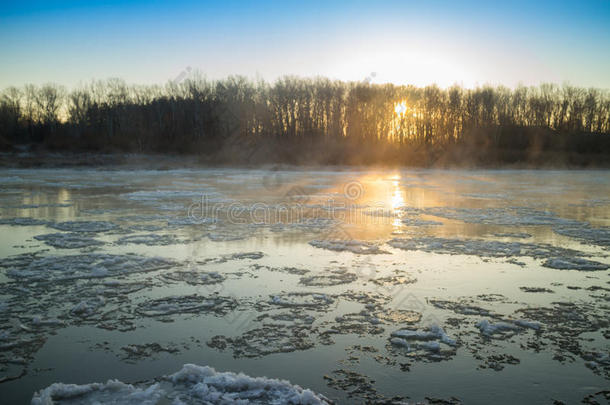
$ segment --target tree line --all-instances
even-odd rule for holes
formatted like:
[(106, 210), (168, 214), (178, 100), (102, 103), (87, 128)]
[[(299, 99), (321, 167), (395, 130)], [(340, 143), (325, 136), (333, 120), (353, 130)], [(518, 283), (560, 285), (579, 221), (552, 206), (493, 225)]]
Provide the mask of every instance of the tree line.
[(543, 84), (535, 87), (520, 86), (515, 88), (484, 86), (472, 89), (455, 86), (445, 89), (433, 85), (425, 87), (338, 81), (325, 78), (284, 77), (272, 83), (235, 76), (213, 81), (194, 74), (179, 82), (171, 81), (164, 85), (144, 86), (130, 85), (119, 79), (93, 81), (70, 90), (53, 83), (39, 86), (8, 87), (0, 95), (0, 141), (6, 150), (24, 144), (37, 144), (49, 149), (66, 150), (196, 153), (218, 162), (285, 161), (300, 163), (381, 163), (386, 162), (426, 164), (439, 159), (459, 160), (475, 157), (511, 162), (555, 152), (593, 156), (610, 153), (610, 92), (593, 88), (586, 89), (568, 85)]

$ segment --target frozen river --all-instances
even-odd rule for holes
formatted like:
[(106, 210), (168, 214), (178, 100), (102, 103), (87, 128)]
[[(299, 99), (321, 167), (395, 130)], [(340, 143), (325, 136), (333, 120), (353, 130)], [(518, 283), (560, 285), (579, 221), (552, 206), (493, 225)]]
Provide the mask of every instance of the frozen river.
[(497, 404), (608, 401), (610, 386), (610, 175), (605, 171), (526, 171), (356, 170), (323, 168), (296, 171), (228, 169), (146, 171), (142, 170), (18, 169), (0, 171), (0, 403), (86, 403), (123, 399), (126, 403), (177, 404), (245, 398), (257, 403), (282, 403), (290, 400), (305, 403), (400, 403), (441, 400), (453, 403)]

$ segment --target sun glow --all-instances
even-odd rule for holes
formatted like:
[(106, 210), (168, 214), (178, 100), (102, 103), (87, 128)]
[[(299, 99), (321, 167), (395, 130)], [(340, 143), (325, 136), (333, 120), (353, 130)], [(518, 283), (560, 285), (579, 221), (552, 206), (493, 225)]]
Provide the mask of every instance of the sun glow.
[(399, 103), (395, 103), (395, 107), (394, 109), (396, 114), (401, 116), (405, 114), (407, 110), (407, 107), (405, 102), (397, 102)]

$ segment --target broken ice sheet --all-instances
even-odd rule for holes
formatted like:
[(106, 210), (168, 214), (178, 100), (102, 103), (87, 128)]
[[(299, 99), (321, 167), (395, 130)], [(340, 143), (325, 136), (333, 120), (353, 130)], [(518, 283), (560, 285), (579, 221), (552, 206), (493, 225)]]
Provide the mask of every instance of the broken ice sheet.
[(307, 276), (301, 277), (299, 283), (303, 285), (310, 286), (334, 286), (344, 284), (348, 284), (353, 282), (358, 279), (356, 274), (345, 271), (329, 271), (324, 274), (318, 274)]
[(312, 246), (333, 251), (348, 251), (357, 254), (379, 254), (388, 253), (380, 249), (380, 248), (377, 244), (370, 242), (354, 240), (313, 240), (308, 243)]
[(137, 235), (130, 235), (119, 238), (116, 243), (120, 245), (129, 244), (141, 244), (149, 246), (163, 246), (177, 244), (182, 244), (187, 242), (186, 240), (177, 238), (176, 236), (167, 234), (141, 234)]
[(305, 308), (323, 311), (329, 310), (330, 305), (334, 303), (333, 297), (323, 293), (301, 292), (291, 292), (289, 293), (282, 293), (275, 295), (271, 295), (269, 301), (259, 301), (257, 304), (258, 308), (268, 308), (269, 306), (273, 306), (293, 308)]
[(565, 224), (557, 225), (552, 228), (555, 233), (573, 238), (588, 244), (593, 244), (609, 248), (610, 246), (610, 227), (593, 227), (586, 223), (579, 223), (577, 224)]
[(171, 281), (179, 281), (184, 282), (191, 285), (208, 285), (221, 283), (226, 280), (226, 276), (223, 275), (217, 272), (211, 271), (207, 272), (205, 271), (189, 270), (184, 271), (177, 271), (169, 273), (165, 273), (161, 276), (164, 278)]
[(52, 233), (50, 234), (38, 235), (34, 236), (34, 239), (45, 242), (46, 244), (56, 248), (69, 249), (76, 249), (103, 245), (105, 243), (88, 236), (86, 236), (80, 233)]
[(509, 242), (495, 241), (480, 239), (461, 239), (430, 237), (416, 237), (408, 239), (395, 238), (387, 242), (392, 247), (404, 250), (411, 251), (416, 250), (439, 254), (466, 255), (473, 255), (483, 257), (513, 257), (526, 256), (538, 259), (568, 258), (573, 257), (586, 256), (586, 253), (570, 249), (566, 249), (545, 244), (540, 244), (517, 242)]
[(610, 265), (591, 260), (575, 257), (561, 257), (557, 258), (550, 258), (543, 262), (542, 266), (555, 269), (566, 270), (597, 271), (606, 270), (610, 267)]
[(40, 226), (45, 225), (50, 222), (45, 220), (35, 218), (23, 217), (19, 217), (17, 218), (0, 218), (0, 225), (24, 226)]
[(297, 318), (296, 322), (283, 323), (275, 322), (263, 322), (260, 326), (249, 330), (238, 336), (232, 337), (218, 335), (211, 338), (207, 343), (208, 346), (220, 350), (230, 349), (236, 358), (243, 357), (259, 357), (277, 353), (298, 351), (312, 349), (315, 345), (314, 337), (316, 328), (313, 327), (310, 322), (300, 322)]
[(194, 295), (177, 296), (173, 296), (148, 300), (137, 305), (136, 312), (142, 315), (152, 317), (157, 317), (175, 314), (194, 313), (213, 313), (223, 315), (232, 310), (237, 306), (236, 301), (231, 298), (214, 295), (210, 296), (204, 296), (193, 294)]
[(65, 222), (55, 223), (48, 225), (53, 228), (61, 231), (76, 232), (104, 232), (116, 229), (118, 226), (112, 222), (104, 221), (67, 221)]
[(14, 256), (0, 260), (0, 268), (7, 268), (6, 275), (11, 278), (30, 282), (37, 281), (42, 281), (46, 283), (63, 280), (110, 277), (152, 271), (170, 267), (176, 264), (174, 260), (164, 258), (139, 256), (133, 254), (119, 255), (95, 253), (90, 253), (79, 255), (53, 256), (39, 256), (33, 257), (28, 254)]

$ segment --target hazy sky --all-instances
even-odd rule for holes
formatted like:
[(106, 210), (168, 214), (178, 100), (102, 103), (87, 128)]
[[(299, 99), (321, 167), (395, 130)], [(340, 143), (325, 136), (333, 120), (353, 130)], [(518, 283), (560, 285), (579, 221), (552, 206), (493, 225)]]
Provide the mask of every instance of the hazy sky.
[(272, 80), (282, 75), (323, 76), (346, 80), (362, 80), (375, 71), (374, 81), (422, 85), (433, 83), (446, 86), (456, 83), (469, 87), (487, 83), (513, 86), (520, 82), (527, 85), (543, 82), (570, 82), (577, 85), (610, 88), (610, 1), (425, 1), (281, 1), (251, 2), (223, 1), (216, 3), (200, 1), (89, 1), (44, 2), (16, 1), (0, 3), (0, 88), (27, 83), (56, 82), (70, 86), (92, 79), (119, 77), (131, 83), (165, 83), (190, 68), (199, 70), (211, 79), (238, 74)]

